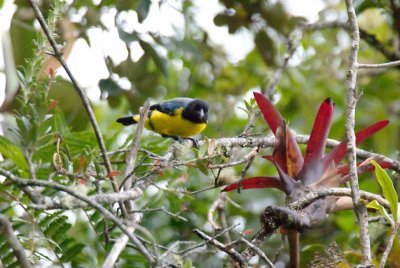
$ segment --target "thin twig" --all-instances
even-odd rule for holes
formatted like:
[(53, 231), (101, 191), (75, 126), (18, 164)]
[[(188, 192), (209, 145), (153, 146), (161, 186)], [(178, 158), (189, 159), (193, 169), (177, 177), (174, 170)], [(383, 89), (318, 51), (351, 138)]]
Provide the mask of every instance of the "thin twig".
[(389, 254), (391, 250), (393, 243), (397, 233), (398, 233), (400, 226), (400, 224), (399, 223), (395, 223), (397, 224), (393, 227), (391, 235), (388, 242), (386, 246), (386, 248), (382, 256), (379, 266), (379, 268), (384, 268)]
[[(144, 123), (147, 116), (150, 104), (149, 105), (149, 98), (144, 104), (140, 112), (140, 119), (137, 126), (135, 134), (126, 162), (127, 164), (125, 169), (123, 185), (124, 190), (130, 190), (132, 186), (132, 176), (135, 169), (135, 165), (137, 154), (140, 144), (140, 140), (142, 132), (144, 127)], [(104, 268), (113, 267), (118, 259), (121, 253), (125, 248), (129, 240), (129, 238), (126, 234), (122, 234), (116, 241), (113, 246), (110, 250), (102, 266)], [(132, 234), (134, 232), (138, 222), (142, 219), (142, 213), (137, 213), (132, 216), (128, 213), (125, 217), (130, 223), (129, 230)], [(123, 203), (128, 212), (132, 210), (132, 204), (130, 200), (128, 200)], [(140, 196), (142, 191), (135, 191), (140, 193)]]
[(24, 268), (28, 268), (32, 267), (25, 254), (24, 248), (23, 248), (14, 232), (14, 231), (8, 218), (4, 215), (0, 214), (0, 232), (7, 240), (9, 245), (13, 251), (19, 265)]
[(378, 64), (362, 64), (360, 63), (356, 66), (360, 69), (361, 68), (386, 68), (400, 66), (400, 60), (396, 61), (394, 61), (386, 63)]
[(208, 211), (207, 216), (208, 221), (211, 225), (214, 230), (219, 230), (223, 229), (218, 225), (214, 219), (214, 216), (213, 216), (216, 210), (217, 211), (221, 206), (223, 207), (224, 205), (226, 193), (221, 193), (218, 197), (213, 203), (210, 207)]
[[(29, 207), (34, 209), (41, 210), (64, 209), (70, 210), (80, 208), (86, 209), (90, 207), (88, 204), (77, 199), (70, 200), (70, 197), (61, 198), (57, 198), (43, 197), (39, 203), (29, 204)], [(135, 200), (141, 197), (141, 193), (139, 191), (131, 189), (131, 190), (121, 192), (117, 193), (100, 193), (89, 197), (92, 201), (101, 204), (112, 204), (122, 202), (129, 200)], [(48, 182), (50, 186), (53, 182)], [(28, 186), (31, 182), (27, 182)]]
[(211, 237), (201, 231), (197, 229), (192, 230), (200, 237), (205, 240), (209, 243), (213, 245), (222, 251), (226, 252), (229, 255), (236, 261), (240, 263), (241, 266), (245, 265), (247, 262), (245, 258), (238, 252), (234, 249), (230, 247), (229, 247), (215, 239), (215, 237)]
[(357, 76), (357, 61), (360, 38), (356, 14), (352, 0), (346, 0), (346, 4), (350, 28), (351, 40), (351, 50), (349, 58), (349, 64), (347, 78), (347, 88), (348, 86), (347, 100), (346, 123), (345, 123), (347, 142), (350, 181), (351, 181), (352, 197), (354, 208), (360, 227), (360, 238), (362, 258), (362, 265), (370, 265), (372, 261), (371, 257), (370, 240), (368, 230), (368, 216), (366, 206), (360, 202), (360, 195), (358, 181), (356, 155), (356, 139), (354, 130), (355, 122), (355, 110), (357, 99), (357, 92), (356, 88)]
[[(94, 131), (97, 141), (99, 145), (108, 174), (111, 174), (112, 170), (111, 162), (108, 157), (106, 148), (100, 129), (98, 125), (93, 111), (91, 107), (90, 101), (86, 95), (84, 91), (79, 85), (77, 81), (70, 70), (66, 62), (63, 57), (62, 53), (52, 34), (49, 29), (45, 20), (35, 0), (28, 0), (40, 25), (44, 32), (52, 48), (53, 48), (54, 56), (60, 63), (66, 72), (79, 96), (88, 115)], [(115, 192), (119, 192), (119, 188), (116, 180), (114, 176), (110, 176), (113, 188)], [(120, 203), (122, 212), (125, 216), (127, 215), (125, 207)]]
[(189, 221), (185, 218), (176, 213), (173, 213), (169, 211), (163, 207), (159, 207), (161, 208), (150, 208), (137, 210), (129, 211), (129, 213), (144, 213), (157, 211), (161, 211), (171, 216), (179, 219), (183, 221), (187, 222)]
[[(149, 99), (147, 99), (140, 111), (140, 119), (137, 125), (137, 126), (135, 134), (129, 154), (126, 160), (127, 164), (125, 171), (125, 178), (134, 170), (137, 154), (140, 144), (141, 135), (144, 128), (145, 119), (147, 118), (148, 113), (150, 105)], [(126, 191), (132, 187), (132, 178), (130, 177), (125, 180), (125, 182), (123, 186)]]
[[(297, 210), (300, 210), (307, 206), (316, 200), (316, 199), (321, 198), (328, 196), (347, 196), (352, 197), (352, 190), (348, 188), (327, 188), (325, 189), (319, 189), (315, 191), (309, 193), (295, 202), (288, 204), (289, 208)], [(382, 196), (365, 191), (359, 190), (360, 198), (369, 201), (375, 200), (381, 205), (390, 210), (389, 202), (385, 199)]]
[(274, 268), (275, 268), (274, 264), (269, 259), (261, 249), (253, 244), (249, 241), (243, 237), (242, 238), (241, 236), (240, 241), (247, 245), (247, 247), (251, 248), (253, 250), (267, 263), (269, 267)]
[(318, 31), (326, 29), (339, 28), (341, 28), (347, 30), (349, 29), (349, 25), (347, 21), (335, 20), (333, 21), (319, 21), (314, 23), (306, 24), (303, 27), (304, 31)]
[[(209, 241), (205, 241), (197, 244), (196, 245), (186, 249), (180, 251), (176, 251), (176, 254), (181, 255), (185, 255), (191, 252), (196, 249), (201, 247), (207, 244), (208, 242)], [(234, 228), (235, 228), (240, 224), (236, 224), (236, 225), (231, 226), (228, 228), (215, 235), (214, 238), (216, 238), (223, 235), (227, 232), (228, 232)], [(171, 250), (170, 250), (171, 252), (173, 251)]]

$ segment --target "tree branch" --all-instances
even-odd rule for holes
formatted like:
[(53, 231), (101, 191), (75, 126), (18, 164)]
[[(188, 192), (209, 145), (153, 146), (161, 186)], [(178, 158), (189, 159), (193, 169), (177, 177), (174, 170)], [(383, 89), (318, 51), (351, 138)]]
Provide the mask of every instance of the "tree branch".
[(384, 268), (389, 254), (392, 248), (393, 243), (397, 233), (398, 233), (400, 226), (400, 224), (398, 223), (396, 223), (395, 226), (393, 226), (392, 232), (388, 242), (386, 246), (386, 248), (382, 256), (381, 260), (379, 264), (379, 268)]
[[(319, 189), (315, 191), (311, 192), (307, 194), (303, 197), (292, 203), (287, 205), (289, 208), (297, 210), (302, 209), (310, 204), (319, 198), (323, 198), (329, 196), (345, 196), (352, 197), (352, 190), (348, 188), (327, 188), (325, 189)], [(389, 202), (381, 196), (379, 195), (364, 191), (359, 191), (361, 198), (365, 200), (370, 201), (376, 200), (376, 201), (387, 209), (390, 209)]]
[[(68, 209), (68, 210), (80, 208), (84, 209), (91, 208), (88, 204), (78, 199), (74, 199), (64, 198), (57, 199), (46, 197), (41, 199), (39, 203), (29, 204), (29, 207), (34, 209), (41, 210), (64, 209)], [(94, 202), (100, 204), (112, 204), (122, 202), (129, 200), (135, 200), (141, 197), (141, 193), (139, 191), (131, 189), (131, 190), (115, 193), (105, 193), (99, 194), (92, 196), (87, 197)], [(28, 181), (27, 184), (30, 185), (36, 185), (36, 181)], [(48, 184), (54, 184), (56, 183), (50, 182)]]
[(200, 237), (216, 247), (222, 251), (226, 252), (229, 255), (236, 261), (240, 264), (241, 267), (248, 263), (247, 262), (247, 261), (241, 254), (231, 247), (227, 246), (224, 244), (220, 242), (213, 237), (211, 237), (201, 231), (197, 229), (192, 230)]
[(361, 68), (386, 68), (400, 66), (400, 60), (396, 61), (394, 61), (386, 63), (378, 64), (360, 64), (360, 63), (356, 66), (360, 69)]
[(24, 268), (28, 268), (32, 267), (25, 254), (24, 249), (16, 236), (9, 220), (5, 215), (0, 214), (0, 232), (7, 240), (9, 245), (13, 251), (15, 256), (17, 259), (19, 265)]
[(243, 237), (241, 237), (240, 240), (242, 242), (249, 248), (254, 251), (267, 263), (269, 267), (274, 268), (275, 268), (274, 264), (269, 259), (263, 251), (259, 248)]
[(357, 99), (357, 92), (356, 88), (357, 76), (357, 61), (360, 38), (356, 14), (353, 4), (353, 0), (346, 0), (346, 4), (350, 28), (351, 40), (351, 51), (349, 57), (349, 64), (347, 76), (347, 84), (348, 90), (346, 104), (347, 102), (346, 121), (345, 125), (346, 131), (347, 145), (348, 153), (347, 153), (349, 164), (349, 170), (354, 208), (360, 227), (360, 237), (362, 257), (362, 264), (366, 265), (370, 265), (372, 261), (370, 247), (370, 240), (368, 230), (368, 216), (366, 206), (360, 202), (360, 196), (357, 171), (356, 150), (356, 140), (354, 128), (355, 124), (355, 110)]

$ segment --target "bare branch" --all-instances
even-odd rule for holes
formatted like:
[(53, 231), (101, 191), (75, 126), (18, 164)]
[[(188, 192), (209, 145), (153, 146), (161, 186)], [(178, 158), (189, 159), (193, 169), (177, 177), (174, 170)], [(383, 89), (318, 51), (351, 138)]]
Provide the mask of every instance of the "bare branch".
[(209, 243), (213, 245), (222, 251), (226, 252), (229, 255), (242, 266), (246, 264), (247, 262), (245, 258), (238, 252), (234, 249), (230, 247), (229, 247), (215, 239), (215, 237), (211, 237), (201, 231), (197, 229), (192, 230), (200, 237), (205, 240)]
[(213, 203), (210, 207), (208, 211), (207, 216), (208, 221), (211, 225), (214, 230), (219, 230), (223, 229), (218, 225), (214, 219), (214, 214), (220, 206), (224, 206), (224, 198), (226, 195), (225, 193), (221, 193), (218, 197)]
[(209, 165), (208, 168), (213, 169), (217, 169), (231, 167), (247, 163), (252, 160), (257, 156), (258, 152), (258, 147), (255, 147), (255, 148), (243, 157), (243, 159), (234, 162), (223, 164), (213, 165)]
[(386, 248), (382, 256), (379, 266), (379, 268), (384, 268), (389, 254), (392, 248), (393, 243), (397, 233), (398, 233), (400, 226), (400, 224), (398, 223), (396, 223), (392, 230), (392, 232), (388, 242), (386, 246)]
[(24, 268), (28, 268), (32, 267), (25, 254), (24, 249), (16, 236), (9, 220), (5, 215), (0, 214), (0, 232), (7, 240), (9, 245), (13, 251), (15, 256), (17, 259), (19, 265)]
[(351, 181), (352, 197), (354, 208), (360, 227), (360, 238), (362, 257), (362, 264), (366, 265), (370, 265), (372, 261), (371, 257), (370, 240), (368, 230), (368, 216), (366, 206), (360, 202), (360, 195), (358, 181), (356, 155), (356, 140), (354, 128), (355, 124), (355, 110), (357, 99), (357, 92), (356, 88), (357, 76), (357, 61), (360, 38), (356, 14), (355, 11), (352, 0), (346, 0), (346, 4), (350, 28), (351, 40), (351, 50), (349, 58), (349, 64), (347, 76), (347, 88), (348, 86), (347, 100), (346, 123), (345, 123), (347, 143), (350, 181)]
[[(309, 193), (295, 202), (288, 204), (289, 208), (298, 210), (302, 209), (310, 204), (316, 200), (316, 199), (321, 198), (328, 196), (347, 196), (352, 197), (352, 190), (348, 188), (327, 188), (325, 189), (319, 189), (315, 191)], [(389, 210), (390, 208), (388, 201), (381, 196), (376, 194), (371, 193), (364, 191), (359, 191), (361, 198), (365, 200), (370, 201), (376, 200), (380, 204)]]
[(241, 237), (240, 240), (242, 242), (247, 245), (247, 246), (253, 250), (267, 263), (269, 267), (274, 268), (275, 268), (274, 264), (272, 263), (262, 250), (243, 237)]
[[(85, 209), (90, 207), (88, 204), (78, 199), (63, 198), (57, 199), (47, 197), (43, 197), (39, 203), (29, 204), (30, 208), (41, 210), (62, 209), (68, 209), (68, 210), (72, 209), (81, 208)], [(103, 193), (88, 197), (89, 199), (96, 203), (101, 204), (112, 204), (129, 200), (135, 200), (141, 197), (141, 192), (132, 189), (130, 190), (117, 193)], [(31, 182), (27, 182), (28, 186)], [(49, 182), (50, 185), (53, 182)], [(33, 183), (35, 186), (36, 182)]]
[(135, 136), (128, 156), (126, 160), (127, 164), (125, 171), (125, 177), (126, 179), (124, 184), (124, 188), (127, 190), (131, 188), (132, 186), (132, 180), (130, 174), (133, 172), (137, 156), (137, 154), (140, 144), (140, 140), (144, 126), (145, 120), (147, 117), (150, 105), (149, 100), (150, 99), (147, 99), (140, 111), (140, 119), (137, 126)]
[(159, 207), (161, 208), (150, 208), (137, 210), (129, 211), (129, 213), (144, 213), (157, 211), (161, 211), (171, 216), (179, 219), (183, 221), (187, 222), (189, 221), (185, 218), (176, 213), (173, 213), (169, 211), (163, 207)]
[(306, 24), (303, 27), (304, 31), (318, 31), (326, 29), (338, 28), (342, 28), (346, 30), (349, 30), (349, 25), (347, 21), (333, 20), (335, 21), (319, 21), (314, 23)]
[(360, 63), (356, 66), (360, 69), (361, 68), (386, 68), (400, 66), (400, 60), (396, 61), (394, 61), (386, 63), (378, 64), (362, 64)]

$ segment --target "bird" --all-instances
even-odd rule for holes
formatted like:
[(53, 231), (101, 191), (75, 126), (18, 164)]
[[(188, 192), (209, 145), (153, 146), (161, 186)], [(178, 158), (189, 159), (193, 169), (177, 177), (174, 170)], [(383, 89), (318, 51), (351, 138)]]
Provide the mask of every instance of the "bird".
[[(189, 139), (196, 143), (191, 137), (200, 133), (207, 127), (209, 104), (205, 101), (197, 98), (193, 99), (193, 98), (181, 97), (167, 100), (150, 106), (148, 115), (145, 121), (145, 128), (159, 134), (164, 137), (168, 137), (180, 141), (184, 139)], [(119, 123), (126, 126), (138, 123), (140, 118), (139, 114), (123, 117), (116, 120)]]

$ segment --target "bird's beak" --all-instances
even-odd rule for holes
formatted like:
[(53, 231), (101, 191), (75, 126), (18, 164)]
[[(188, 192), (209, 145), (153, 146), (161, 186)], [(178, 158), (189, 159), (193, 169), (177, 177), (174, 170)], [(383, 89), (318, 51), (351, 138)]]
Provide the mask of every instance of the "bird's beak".
[(207, 116), (205, 112), (204, 113), (204, 109), (201, 109), (200, 112), (200, 117), (201, 119), (206, 121), (207, 120)]

